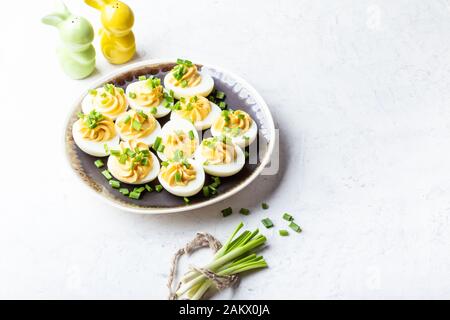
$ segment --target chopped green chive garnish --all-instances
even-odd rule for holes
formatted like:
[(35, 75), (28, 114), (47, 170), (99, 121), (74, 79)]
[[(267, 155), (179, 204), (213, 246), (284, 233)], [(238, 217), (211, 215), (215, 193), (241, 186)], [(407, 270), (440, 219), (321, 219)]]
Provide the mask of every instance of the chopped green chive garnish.
[(227, 207), (229, 208), (226, 208), (222, 210), (221, 209), (221, 214), (222, 212), (223, 217), (226, 217), (232, 214), (232, 212), (233, 212), (231, 207)]
[(109, 155), (110, 151), (109, 153), (109, 148), (107, 144), (105, 143), (103, 146), (106, 154)]
[(263, 209), (268, 209), (269, 207), (267, 203), (262, 203), (262, 205), (261, 205)]
[(129, 198), (131, 198), (137, 200), (139, 199), (141, 194), (137, 192), (132, 192), (129, 194)]
[(181, 83), (181, 87), (185, 88), (186, 86), (187, 88), (188, 82), (187, 80), (186, 80), (182, 80)]
[(203, 194), (205, 197), (209, 197), (210, 195), (210, 190), (208, 186), (204, 186), (203, 189)]
[(142, 128), (142, 124), (137, 120), (133, 120), (132, 125), (133, 129), (134, 129), (138, 131), (140, 131)]
[(163, 188), (162, 185), (159, 184), (155, 186), (156, 193), (157, 192), (161, 192)]
[(125, 164), (128, 158), (127, 154), (122, 154), (124, 153), (120, 154), (119, 161), (119, 163), (124, 164)]
[(129, 190), (126, 188), (120, 188), (119, 191), (122, 195), (127, 195), (129, 194)]
[(186, 204), (188, 204), (190, 201), (190, 199), (186, 197), (183, 198), (183, 199)]
[(182, 177), (181, 178), (181, 174), (177, 171), (175, 174), (175, 180), (176, 182), (180, 182)]
[(120, 187), (120, 182), (116, 180), (109, 180), (109, 184), (114, 188), (119, 189)]
[(209, 101), (210, 101), (214, 103), (216, 102), (216, 98), (215, 100), (214, 96), (211, 95), (208, 97)]
[(164, 161), (160, 163), (162, 164), (161, 165), (165, 167), (166, 167), (170, 164), (166, 161)]
[(152, 114), (156, 114), (157, 112), (157, 108), (156, 107), (152, 107), (150, 111)]
[(139, 82), (140, 81), (143, 81), (147, 79), (145, 75), (142, 75), (138, 77)]
[(292, 221), (289, 225), (289, 227), (293, 230), (298, 233), (302, 232), (302, 230), (296, 223)]
[(102, 160), (100, 159), (99, 159), (94, 162), (94, 163), (97, 168), (100, 168), (104, 166), (104, 164)]
[(163, 153), (164, 152), (165, 146), (161, 144), (160, 144), (157, 150), (159, 152)]
[(244, 215), (248, 215), (250, 214), (250, 210), (246, 208), (241, 208), (239, 212), (239, 213)]
[(268, 218), (264, 218), (266, 219), (261, 220), (262, 224), (267, 228), (270, 228), (274, 226), (273, 222)]
[(108, 170), (105, 170), (101, 172), (104, 177), (109, 180), (112, 179), (112, 176)]
[(250, 152), (246, 151), (244, 153), (246, 159), (250, 158), (249, 157), (249, 153)]
[(290, 214), (286, 213), (283, 214), (283, 219), (290, 222), (291, 221), (295, 220), (294, 219)]
[(126, 116), (123, 121), (125, 124), (129, 123), (131, 119), (131, 116), (130, 115), (126, 115)]
[(153, 190), (153, 188), (149, 185), (147, 184), (144, 186), (145, 188), (148, 192), (152, 192)]
[(225, 109), (227, 107), (227, 103), (223, 101), (219, 102), (218, 106), (222, 109)]
[(89, 93), (92, 95), (96, 95), (97, 94), (97, 90), (93, 89), (89, 90)]
[(145, 187), (136, 187), (133, 189), (133, 193), (134, 192), (142, 193), (145, 189)]
[(217, 194), (217, 191), (216, 187), (215, 187), (211, 185), (208, 186), (208, 187), (210, 191), (210, 194), (213, 195)]
[(155, 140), (154, 145), (153, 143), (153, 148), (156, 152), (157, 151), (162, 141), (162, 138), (158, 136)]
[(245, 115), (243, 114), (239, 114), (237, 115), (238, 119), (242, 119), (241, 120), (245, 119)]
[(290, 233), (286, 230), (282, 229), (283, 230), (279, 230), (280, 237), (281, 236), (288, 236), (289, 234)]
[(195, 136), (193, 131), (191, 129), (188, 134), (189, 134), (189, 136), (190, 140), (194, 140)]
[(128, 94), (131, 99), (135, 99), (136, 98), (136, 94), (133, 92), (129, 92), (129, 94)]
[(110, 154), (114, 156), (120, 156), (120, 151), (118, 150), (110, 150)]
[(217, 91), (215, 97), (218, 99), (223, 100), (225, 97), (225, 93), (221, 91)]

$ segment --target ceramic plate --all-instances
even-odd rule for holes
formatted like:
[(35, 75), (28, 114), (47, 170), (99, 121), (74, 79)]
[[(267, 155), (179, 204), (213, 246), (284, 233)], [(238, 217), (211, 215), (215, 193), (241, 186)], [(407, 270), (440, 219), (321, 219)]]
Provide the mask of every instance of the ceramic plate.
[[(139, 200), (130, 199), (109, 186), (108, 182), (94, 164), (96, 158), (82, 152), (75, 144), (72, 135), (72, 126), (78, 118), (77, 113), (81, 111), (81, 101), (89, 89), (93, 89), (108, 83), (112, 83), (125, 89), (128, 84), (136, 80), (141, 75), (162, 77), (176, 64), (168, 60), (150, 60), (130, 65), (101, 79), (90, 86), (73, 105), (65, 129), (65, 150), (70, 166), (86, 187), (103, 199), (114, 206), (132, 212), (150, 214), (163, 213), (182, 212), (207, 206), (227, 198), (243, 189), (260, 174), (269, 161), (274, 145), (275, 129), (273, 119), (266, 103), (254, 88), (244, 80), (230, 72), (214, 66), (198, 64), (199, 69), (207, 72), (213, 77), (215, 84), (215, 89), (225, 92), (226, 96), (226, 102), (230, 108), (235, 109), (239, 108), (247, 112), (257, 123), (259, 130), (259, 137), (250, 147), (250, 156), (242, 170), (237, 174), (231, 177), (221, 179), (222, 183), (218, 189), (218, 194), (211, 198), (204, 197), (202, 192), (190, 198), (190, 204), (185, 204), (182, 198), (174, 196), (164, 190), (159, 193), (154, 191), (150, 193), (144, 192)], [(169, 120), (170, 115), (158, 120), (162, 125)], [(151, 185), (158, 184), (157, 178)], [(208, 176), (205, 185), (210, 183)]]

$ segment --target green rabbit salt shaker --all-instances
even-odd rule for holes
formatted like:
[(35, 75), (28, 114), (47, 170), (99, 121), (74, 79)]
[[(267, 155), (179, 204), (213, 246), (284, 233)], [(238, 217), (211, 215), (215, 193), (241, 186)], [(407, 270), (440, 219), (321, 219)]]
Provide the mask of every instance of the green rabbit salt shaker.
[(57, 54), (61, 65), (66, 74), (75, 79), (82, 79), (90, 75), (95, 70), (95, 50), (92, 44), (94, 37), (94, 31), (90, 22), (86, 19), (82, 17), (73, 15), (62, 2), (57, 11), (42, 18), (42, 22), (49, 25), (55, 26), (59, 31), (61, 42), (57, 50)]

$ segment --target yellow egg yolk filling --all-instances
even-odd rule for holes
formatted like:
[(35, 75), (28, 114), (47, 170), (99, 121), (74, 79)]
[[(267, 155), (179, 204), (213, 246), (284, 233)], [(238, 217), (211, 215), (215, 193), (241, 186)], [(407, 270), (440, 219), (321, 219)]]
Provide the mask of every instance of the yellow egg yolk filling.
[(225, 134), (229, 134), (230, 133), (235, 136), (242, 134), (248, 131), (251, 126), (253, 121), (249, 115), (245, 112), (241, 110), (229, 111), (226, 110), (222, 112), (222, 116), (218, 118), (214, 124), (214, 129)]
[(188, 120), (192, 122), (201, 121), (205, 119), (211, 111), (211, 105), (208, 99), (204, 97), (200, 96), (192, 96), (194, 97), (180, 99), (180, 109), (176, 111), (181, 117)]
[(149, 115), (141, 111), (130, 110), (122, 117), (117, 122), (117, 126), (119, 129), (122, 136), (127, 139), (137, 139), (146, 137), (154, 131), (156, 127), (156, 119), (151, 115)]
[(87, 115), (80, 115), (81, 119), (79, 119), (79, 131), (81, 134), (83, 139), (89, 140), (97, 142), (109, 141), (116, 136), (116, 132), (115, 128), (114, 123), (110, 118), (106, 117), (95, 111), (94, 111)]
[(196, 67), (193, 63), (191, 66), (182, 65), (178, 65), (174, 67), (174, 68), (171, 72), (171, 76), (169, 82), (175, 86), (185, 88), (194, 87), (200, 84), (201, 80), (201, 76)]
[(183, 131), (178, 132), (174, 132), (166, 136), (163, 143), (164, 145), (164, 155), (169, 159), (173, 159), (177, 151), (181, 151), (185, 157), (189, 157), (195, 152), (196, 146), (196, 138), (192, 139)]
[(232, 144), (228, 144), (218, 140), (217, 138), (211, 138), (205, 139), (202, 143), (201, 154), (206, 160), (208, 165), (227, 164), (233, 162), (236, 158), (237, 154), (235, 148)]
[(161, 169), (161, 175), (164, 180), (171, 186), (186, 186), (188, 183), (196, 178), (196, 172), (192, 165), (187, 163), (171, 162), (165, 168), (164, 165)]
[(155, 87), (148, 85), (147, 81), (146, 80), (138, 82), (134, 89), (135, 91), (131, 93), (132, 98), (138, 105), (148, 107), (157, 107), (161, 102), (164, 96), (163, 90), (163, 86), (159, 85)]
[(120, 143), (120, 149), (117, 153), (111, 150), (111, 153), (114, 158), (112, 170), (119, 180), (128, 183), (138, 183), (147, 176), (153, 167), (153, 160), (147, 144), (133, 140), (125, 141)]
[(97, 90), (93, 90), (92, 94), (93, 96), (93, 104), (94, 108), (103, 114), (113, 117), (117, 116), (126, 110), (127, 106), (126, 98), (123, 89), (118, 88), (111, 84), (106, 84), (104, 87)]

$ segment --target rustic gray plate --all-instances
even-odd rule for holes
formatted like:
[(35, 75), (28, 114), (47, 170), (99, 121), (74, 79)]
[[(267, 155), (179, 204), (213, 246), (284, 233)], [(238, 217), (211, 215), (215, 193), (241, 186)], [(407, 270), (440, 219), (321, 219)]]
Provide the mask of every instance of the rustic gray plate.
[[(154, 191), (150, 193), (144, 192), (140, 200), (134, 200), (122, 195), (116, 190), (111, 188), (99, 169), (95, 167), (94, 162), (97, 158), (83, 153), (75, 144), (72, 135), (72, 125), (77, 119), (77, 113), (81, 111), (81, 100), (89, 89), (96, 88), (106, 83), (112, 83), (125, 89), (126, 85), (135, 80), (141, 75), (153, 75), (162, 78), (175, 64), (169, 60), (150, 60), (131, 65), (121, 69), (107, 76), (92, 84), (75, 103), (72, 109), (67, 122), (65, 132), (65, 147), (67, 158), (71, 167), (84, 184), (96, 194), (109, 203), (119, 208), (133, 212), (150, 214), (180, 212), (195, 209), (209, 205), (225, 199), (241, 190), (257, 177), (268, 163), (274, 147), (275, 128), (272, 116), (264, 100), (251, 85), (244, 80), (228, 71), (209, 65), (198, 65), (201, 69), (206, 71), (213, 77), (216, 89), (226, 93), (226, 101), (229, 107), (234, 109), (239, 108), (248, 112), (258, 125), (259, 131), (259, 137), (252, 145), (250, 150), (251, 156), (242, 170), (236, 175), (226, 178), (221, 178), (222, 182), (215, 197), (205, 198), (202, 193), (192, 197), (190, 204), (185, 204), (183, 199), (172, 195), (165, 191), (158, 193)], [(159, 120), (162, 126), (167, 121), (170, 115)], [(159, 182), (155, 180), (151, 185), (155, 186)], [(209, 176), (205, 183), (209, 184)]]

